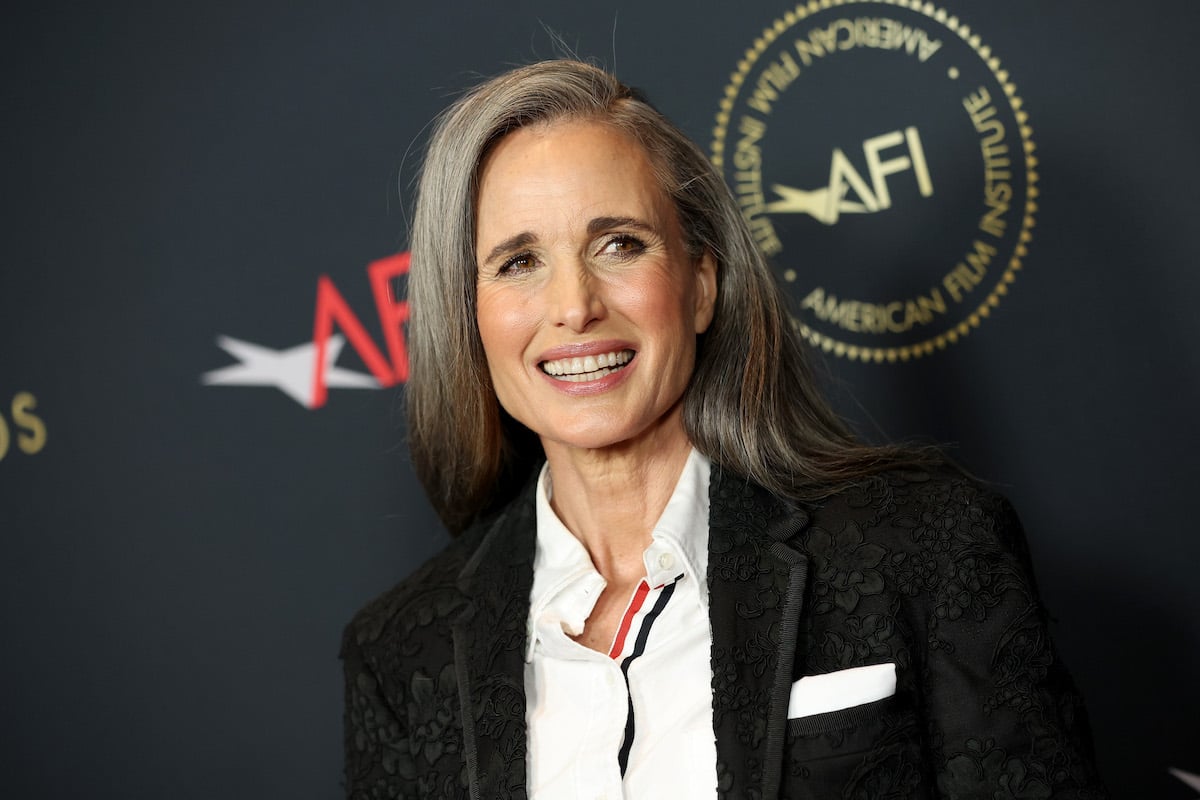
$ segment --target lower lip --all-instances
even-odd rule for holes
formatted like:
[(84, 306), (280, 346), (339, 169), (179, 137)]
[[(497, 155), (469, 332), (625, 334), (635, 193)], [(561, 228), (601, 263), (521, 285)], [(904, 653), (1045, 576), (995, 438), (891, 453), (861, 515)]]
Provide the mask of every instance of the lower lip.
[(601, 378), (585, 382), (574, 382), (559, 380), (544, 372), (540, 367), (536, 368), (542, 376), (554, 389), (565, 394), (578, 397), (595, 395), (606, 392), (618, 386), (635, 366), (637, 362), (636, 352), (632, 359), (621, 368)]

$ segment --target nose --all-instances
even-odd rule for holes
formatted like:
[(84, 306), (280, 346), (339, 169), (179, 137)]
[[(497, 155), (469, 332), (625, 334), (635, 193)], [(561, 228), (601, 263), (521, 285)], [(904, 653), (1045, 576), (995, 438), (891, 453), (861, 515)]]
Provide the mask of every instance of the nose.
[(596, 322), (604, 318), (606, 310), (598, 282), (583, 263), (576, 262), (561, 265), (552, 269), (551, 279), (547, 289), (548, 312), (550, 320), (555, 325), (580, 333), (585, 332)]

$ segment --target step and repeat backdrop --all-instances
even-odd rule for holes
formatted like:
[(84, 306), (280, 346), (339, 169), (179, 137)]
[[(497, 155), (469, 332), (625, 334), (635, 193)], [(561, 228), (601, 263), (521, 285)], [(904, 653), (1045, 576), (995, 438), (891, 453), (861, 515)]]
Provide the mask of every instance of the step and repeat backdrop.
[(71, 4), (53, 1), (9, 10), (0, 34), (4, 106), (0, 262), (0, 796), (8, 798), (337, 798), (341, 791), (340, 629), (354, 611), (447, 543), (409, 468), (401, 409), (407, 373), (404, 290), (413, 182), (430, 119), (468, 85), (510, 66), (570, 51), (608, 66), (684, 127), (721, 168), (792, 301), (796, 325), (825, 364), (827, 390), (867, 439), (917, 437), (950, 445), (955, 458), (1011, 496), (1023, 517), (1059, 644), (1089, 702), (1103, 772), (1117, 797), (1192, 798), (1200, 796), (1200, 536), (1195, 505), (1200, 395), (1200, 267), (1196, 252), (1200, 78), (1193, 54), (1200, 7), (1190, 0), (976, 0), (823, 2), (559, 2), (150, 3)]

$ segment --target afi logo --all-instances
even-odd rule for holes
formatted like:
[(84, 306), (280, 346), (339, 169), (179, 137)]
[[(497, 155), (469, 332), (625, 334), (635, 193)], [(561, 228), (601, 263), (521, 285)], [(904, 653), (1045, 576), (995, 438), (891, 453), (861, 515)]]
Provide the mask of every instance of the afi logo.
[[(307, 408), (314, 409), (326, 404), (329, 388), (384, 388), (408, 380), (408, 361), (403, 326), (408, 321), (408, 302), (394, 298), (393, 280), (408, 273), (410, 258), (406, 251), (368, 264), (367, 273), (384, 337), (387, 356), (378, 348), (331, 279), (326, 274), (318, 278), (312, 341), (279, 351), (226, 336), (217, 337), (217, 344), (241, 363), (204, 373), (200, 381), (208, 385), (274, 386)], [(369, 375), (335, 366), (337, 359), (347, 339), (370, 371)], [(345, 336), (333, 334), (335, 322)]]
[[(886, 177), (908, 170), (913, 170), (922, 198), (933, 195), (933, 187), (917, 127), (909, 127), (901, 131), (897, 130), (867, 139), (863, 142), (862, 147), (870, 184), (861, 175), (841, 148), (835, 148), (832, 155), (828, 185), (810, 191), (778, 184), (771, 186), (781, 199), (767, 205), (764, 209), (769, 213), (806, 213), (827, 225), (835, 225), (841, 213), (872, 213), (891, 208), (892, 201)], [(884, 159), (884, 151), (891, 150), (906, 144), (907, 154)], [(851, 189), (855, 199), (847, 199)]]

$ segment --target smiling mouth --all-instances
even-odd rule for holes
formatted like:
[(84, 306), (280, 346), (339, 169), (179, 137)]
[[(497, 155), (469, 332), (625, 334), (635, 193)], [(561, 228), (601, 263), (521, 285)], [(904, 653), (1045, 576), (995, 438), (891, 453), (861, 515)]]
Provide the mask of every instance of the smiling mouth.
[(578, 383), (598, 380), (624, 368), (631, 360), (635, 354), (633, 350), (628, 349), (591, 356), (568, 358), (541, 362), (539, 366), (544, 372), (557, 380)]

